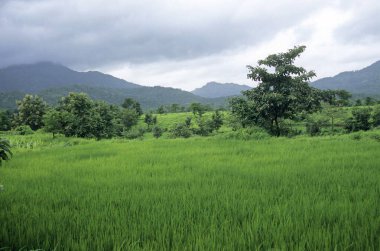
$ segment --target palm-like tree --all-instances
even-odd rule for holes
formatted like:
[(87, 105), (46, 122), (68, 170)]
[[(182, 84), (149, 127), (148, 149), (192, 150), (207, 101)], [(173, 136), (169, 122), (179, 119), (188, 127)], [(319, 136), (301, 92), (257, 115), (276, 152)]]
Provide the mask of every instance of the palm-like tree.
[(9, 141), (4, 139), (0, 139), (0, 167), (1, 165), (3, 160), (8, 160), (12, 157), (12, 153), (10, 149), (11, 148), (10, 145)]

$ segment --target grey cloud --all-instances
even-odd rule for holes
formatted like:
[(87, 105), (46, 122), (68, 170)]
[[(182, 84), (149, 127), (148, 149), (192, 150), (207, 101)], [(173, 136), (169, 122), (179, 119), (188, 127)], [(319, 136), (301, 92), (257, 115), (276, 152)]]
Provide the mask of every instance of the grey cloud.
[(296, 24), (316, 9), (318, 2), (304, 3), (299, 1), (296, 7), (291, 4), (295, 1), (282, 1), (272, 5), (251, 4), (252, 1), (225, 1), (225, 5), (218, 1), (203, 4), (199, 2), (195, 7), (190, 3), (174, 6), (172, 1), (77, 1), (73, 0), (61, 1), (16, 1), (7, 2), (0, 6), (0, 29), (2, 33), (0, 43), (0, 67), (12, 64), (49, 60), (84, 68), (110, 65), (122, 62), (141, 63), (158, 61), (164, 59), (175, 60), (190, 59), (215, 54), (238, 47), (251, 46), (269, 39), (282, 30)]
[(364, 3), (360, 6), (353, 6), (352, 13), (353, 11), (353, 16), (351, 20), (341, 27), (335, 32), (335, 36), (338, 41), (345, 43), (355, 44), (360, 43), (371, 43), (375, 41), (380, 42), (380, 17), (379, 19), (380, 2), (376, 1), (371, 1), (370, 0), (371, 4), (364, 5)]

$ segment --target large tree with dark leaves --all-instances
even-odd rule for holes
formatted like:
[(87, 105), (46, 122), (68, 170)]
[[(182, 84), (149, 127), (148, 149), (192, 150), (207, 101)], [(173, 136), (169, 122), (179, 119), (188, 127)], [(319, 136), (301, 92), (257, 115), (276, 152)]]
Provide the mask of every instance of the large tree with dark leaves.
[(308, 71), (301, 67), (295, 66), (294, 62), (306, 48), (305, 46), (297, 46), (283, 53), (269, 55), (266, 59), (258, 61), (258, 67), (247, 66), (249, 71), (248, 78), (258, 82), (257, 87), (247, 91), (243, 92), (243, 97), (233, 99), (231, 102), (232, 112), (239, 118), (243, 125), (255, 124), (264, 127), (274, 135), (281, 136), (281, 124), (284, 119), (293, 119), (298, 113), (305, 112), (312, 112), (320, 108), (320, 95), (319, 91), (309, 86), (309, 82), (316, 74), (312, 71)]

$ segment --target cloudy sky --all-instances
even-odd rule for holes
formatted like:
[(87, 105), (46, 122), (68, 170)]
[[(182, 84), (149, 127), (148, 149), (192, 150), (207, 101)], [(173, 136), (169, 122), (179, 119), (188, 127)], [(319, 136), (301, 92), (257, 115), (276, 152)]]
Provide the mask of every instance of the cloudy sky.
[(380, 0), (277, 0), (271, 1), (255, 0), (114, 0), (0, 0), (0, 68), (14, 64), (50, 61), (63, 64), (79, 71), (98, 70), (140, 84), (170, 86), (187, 90), (199, 87), (209, 81), (232, 82), (253, 85), (246, 77), (247, 72), (246, 65), (255, 65), (257, 61), (269, 54), (285, 51), (295, 45), (307, 45), (307, 50), (297, 62), (309, 70), (315, 70), (318, 78), (334, 75), (342, 71), (360, 69), (380, 59)]

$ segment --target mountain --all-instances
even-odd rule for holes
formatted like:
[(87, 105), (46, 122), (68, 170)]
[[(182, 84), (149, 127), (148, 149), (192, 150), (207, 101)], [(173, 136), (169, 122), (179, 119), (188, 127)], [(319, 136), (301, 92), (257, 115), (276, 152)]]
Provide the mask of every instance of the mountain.
[(200, 88), (198, 88), (192, 91), (193, 94), (203, 97), (208, 98), (212, 98), (225, 97), (232, 96), (241, 95), (241, 92), (253, 88), (246, 85), (242, 85), (231, 83), (224, 83), (210, 82)]
[(179, 89), (162, 87), (149, 87), (131, 83), (100, 72), (78, 72), (61, 65), (46, 62), (36, 64), (12, 66), (0, 70), (0, 108), (11, 109), (16, 108), (16, 100), (21, 100), (25, 94), (30, 93), (39, 95), (47, 102), (52, 105), (56, 104), (61, 97), (65, 96), (70, 92), (82, 92), (86, 93), (92, 98), (98, 100), (102, 100), (112, 104), (120, 105), (125, 98), (133, 98), (141, 103), (144, 110), (154, 109), (162, 105), (169, 105), (175, 103), (186, 106), (193, 102), (198, 102), (217, 107), (225, 106), (227, 102), (227, 98), (204, 98)]
[(378, 61), (373, 64), (363, 69), (357, 71), (353, 71), (343, 72), (333, 77), (323, 78), (312, 83), (313, 86), (320, 89), (344, 89), (352, 93), (356, 97), (366, 97), (364, 96), (380, 97), (380, 61)]
[(71, 85), (83, 85), (95, 87), (114, 88), (137, 88), (141, 86), (126, 81), (103, 73), (94, 71), (84, 72), (78, 72), (70, 69), (62, 65), (48, 62), (41, 62), (41, 63), (11, 66), (0, 70), (0, 84), (2, 92), (18, 91), (21, 92), (35, 93), (50, 88), (59, 88)]

